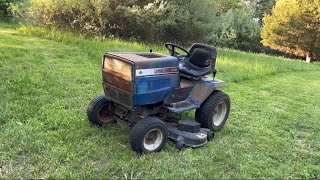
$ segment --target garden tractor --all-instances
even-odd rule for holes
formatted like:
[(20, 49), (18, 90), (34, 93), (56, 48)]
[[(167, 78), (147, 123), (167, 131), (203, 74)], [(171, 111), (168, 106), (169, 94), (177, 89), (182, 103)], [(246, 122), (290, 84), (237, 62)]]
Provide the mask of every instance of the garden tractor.
[[(168, 139), (173, 140), (179, 150), (189, 147), (198, 147), (202, 146), (212, 139), (215, 131), (220, 130), (225, 124), (229, 114), (230, 108), (230, 99), (228, 95), (218, 89), (227, 86), (224, 82), (214, 78), (217, 72), (215, 68), (217, 52), (215, 48), (211, 46), (203, 44), (193, 44), (189, 51), (178, 45), (171, 43), (166, 43), (165, 46), (170, 52), (170, 56), (154, 52), (136, 53), (105, 53), (102, 60), (102, 85), (105, 93), (96, 97), (88, 104), (87, 113), (89, 121), (95, 125), (100, 126), (104, 126), (116, 122), (121, 122), (131, 127), (130, 140), (130, 144), (133, 150), (140, 154), (152, 153), (161, 151)], [(194, 120), (188, 119), (181, 119), (183, 112), (195, 110), (195, 116)]]

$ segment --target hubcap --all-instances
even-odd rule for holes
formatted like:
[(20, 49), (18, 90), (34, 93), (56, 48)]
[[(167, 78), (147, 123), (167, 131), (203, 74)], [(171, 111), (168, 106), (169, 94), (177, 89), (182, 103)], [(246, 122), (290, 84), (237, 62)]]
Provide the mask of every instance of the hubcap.
[(162, 132), (158, 129), (153, 129), (151, 130), (145, 135), (143, 144), (145, 149), (149, 151), (153, 151), (157, 149), (161, 144), (163, 140), (163, 136)]
[(227, 106), (225, 102), (223, 101), (219, 103), (216, 107), (214, 111), (213, 118), (213, 124), (214, 126), (218, 126), (221, 125), (221, 124), (225, 118), (227, 111)]
[(98, 116), (101, 122), (106, 123), (110, 122), (111, 120), (111, 119), (108, 112), (109, 110), (108, 105), (103, 106), (100, 110), (99, 109)]

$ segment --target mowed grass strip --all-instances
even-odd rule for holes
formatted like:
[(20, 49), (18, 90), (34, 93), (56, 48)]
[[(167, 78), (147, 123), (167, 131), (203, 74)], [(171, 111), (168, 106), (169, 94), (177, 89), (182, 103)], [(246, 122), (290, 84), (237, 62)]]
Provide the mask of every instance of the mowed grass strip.
[[(319, 102), (320, 96), (320, 66), (286, 59), (257, 54), (250, 54), (232, 50), (218, 49), (217, 67), (219, 71), (218, 78), (225, 80), (229, 86), (224, 90), (230, 95), (232, 102), (232, 110), (225, 128), (216, 134), (214, 141), (207, 144), (203, 148), (190, 149), (180, 152), (174, 148), (174, 142), (169, 142), (161, 153), (139, 156), (130, 149), (129, 140), (130, 129), (118, 124), (100, 128), (92, 126), (88, 121), (86, 115), (86, 107), (91, 98), (102, 92), (100, 68), (102, 54), (107, 51), (147, 51), (151, 48), (155, 51), (167, 53), (165, 49), (158, 45), (147, 45), (118, 40), (91, 40), (80, 36), (76, 37), (70, 34), (36, 28), (24, 27), (14, 31), (14, 26), (0, 23), (0, 158), (0, 179), (9, 178), (70, 178), (74, 179), (101, 178), (146, 178), (150, 179), (159, 178), (167, 179), (186, 178), (295, 178), (320, 178), (320, 120)], [(193, 113), (186, 113), (185, 116), (192, 118)]]

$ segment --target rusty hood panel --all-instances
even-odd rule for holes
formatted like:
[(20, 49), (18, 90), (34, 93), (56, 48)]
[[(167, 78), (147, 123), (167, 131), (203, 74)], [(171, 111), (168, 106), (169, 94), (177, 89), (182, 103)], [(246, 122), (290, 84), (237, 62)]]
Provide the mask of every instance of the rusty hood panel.
[(151, 52), (146, 52), (144, 53), (106, 53), (105, 56), (110, 57), (121, 59), (123, 59), (127, 61), (129, 61), (135, 64), (135, 68), (138, 69), (144, 69), (157, 68), (174, 67), (178, 67), (179, 60), (175, 57), (157, 53)]

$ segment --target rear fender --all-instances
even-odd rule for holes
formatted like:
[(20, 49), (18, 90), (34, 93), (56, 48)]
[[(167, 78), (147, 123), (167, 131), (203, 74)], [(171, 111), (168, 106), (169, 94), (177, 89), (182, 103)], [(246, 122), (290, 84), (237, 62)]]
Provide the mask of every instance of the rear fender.
[(194, 86), (188, 98), (196, 101), (200, 104), (202, 104), (215, 89), (222, 88), (227, 86), (225, 82), (220, 80), (214, 79), (216, 80), (207, 80), (203, 79), (203, 80), (198, 81)]

